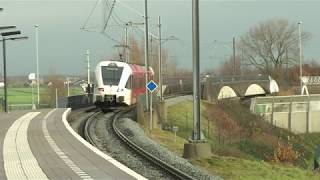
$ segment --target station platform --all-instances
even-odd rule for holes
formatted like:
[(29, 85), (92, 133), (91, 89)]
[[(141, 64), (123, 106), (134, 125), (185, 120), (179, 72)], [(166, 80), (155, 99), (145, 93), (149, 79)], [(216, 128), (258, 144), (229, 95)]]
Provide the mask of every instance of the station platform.
[(0, 155), (0, 179), (122, 179), (146, 179), (92, 146), (75, 133), (66, 121), (68, 109), (43, 109), (45, 110), (9, 112), (8, 114), (0, 113), (0, 148), (2, 152)]

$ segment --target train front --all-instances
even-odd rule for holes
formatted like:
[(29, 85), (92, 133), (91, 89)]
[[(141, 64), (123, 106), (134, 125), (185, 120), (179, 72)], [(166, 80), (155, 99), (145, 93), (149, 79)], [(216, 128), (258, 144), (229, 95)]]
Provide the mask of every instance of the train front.
[(97, 83), (98, 85), (95, 105), (99, 107), (106, 107), (124, 104), (128, 104), (127, 101), (129, 101), (131, 94), (130, 90), (126, 88), (127, 82), (132, 72), (130, 66), (126, 63), (115, 61), (102, 61), (97, 65), (95, 74), (96, 74)]

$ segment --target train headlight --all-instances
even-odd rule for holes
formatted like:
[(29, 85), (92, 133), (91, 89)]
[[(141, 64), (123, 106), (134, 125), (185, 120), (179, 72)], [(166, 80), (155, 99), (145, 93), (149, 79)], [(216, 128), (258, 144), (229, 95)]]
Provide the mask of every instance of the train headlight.
[(118, 87), (117, 92), (121, 92), (125, 89), (120, 88), (119, 89)]

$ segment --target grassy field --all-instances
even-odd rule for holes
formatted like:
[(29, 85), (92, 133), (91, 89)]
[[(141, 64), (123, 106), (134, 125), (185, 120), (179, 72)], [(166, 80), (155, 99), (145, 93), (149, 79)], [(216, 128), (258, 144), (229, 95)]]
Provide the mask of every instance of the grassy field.
[[(320, 133), (304, 135), (295, 135), (279, 128), (275, 128), (268, 124), (256, 119), (257, 117), (248, 113), (236, 105), (209, 105), (202, 103), (202, 128), (213, 150), (213, 156), (206, 159), (197, 159), (190, 161), (194, 164), (200, 166), (205, 169), (210, 173), (214, 175), (218, 175), (226, 179), (306, 179), (320, 179), (320, 174), (312, 171), (313, 153), (314, 147), (320, 143)], [(190, 136), (193, 122), (192, 109), (192, 102), (190, 101), (173, 106), (168, 109), (168, 123), (180, 127), (177, 133), (178, 139), (174, 141), (174, 134), (168, 131), (154, 130), (151, 135), (152, 138), (164, 146), (182, 156), (183, 145)], [(294, 163), (283, 163), (271, 161), (276, 146), (272, 142), (278, 138), (285, 138), (288, 136), (292, 137), (290, 141), (293, 145), (294, 150), (300, 152), (300, 158)], [(240, 129), (245, 128), (249, 130), (245, 131), (239, 131), (241, 134), (224, 132), (219, 128), (217, 119), (221, 119), (225, 122), (236, 122), (237, 126), (226, 126), (226, 124), (222, 124), (224, 128), (231, 127), (230, 131), (236, 132)], [(253, 132), (247, 131), (254, 128)], [(257, 121), (253, 124), (251, 120)]]
[(232, 180), (256, 180), (261, 179), (272, 180), (270, 179), (279, 180), (319, 180), (320, 174), (315, 173), (311, 171), (306, 170), (292, 166), (287, 165), (287, 166), (275, 164), (270, 163), (262, 161), (250, 160), (240, 158), (220, 156), (215, 155), (211, 157), (206, 159), (191, 160), (193, 164), (200, 166), (206, 169), (209, 173), (220, 176), (227, 180), (229, 179)]
[[(15, 105), (32, 104), (32, 89), (30, 88), (8, 88), (7, 93), (8, 91), (8, 105), (10, 106)], [(70, 87), (70, 95), (76, 95), (83, 94), (81, 87)], [(47, 93), (47, 89), (43, 87), (40, 88), (40, 93), (42, 96), (46, 94)], [(34, 101), (37, 102), (37, 90), (38, 89), (34, 88)], [(2, 98), (4, 94), (4, 90), (2, 89), (0, 89), (0, 98)]]

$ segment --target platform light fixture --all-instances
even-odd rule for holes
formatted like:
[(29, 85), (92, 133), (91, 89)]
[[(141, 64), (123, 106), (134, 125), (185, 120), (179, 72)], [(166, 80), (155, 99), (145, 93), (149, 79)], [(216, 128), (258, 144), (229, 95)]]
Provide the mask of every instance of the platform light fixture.
[(8, 40), (20, 40), (29, 38), (25, 36), (23, 37), (13, 37), (5, 38), (8, 36), (16, 35), (21, 34), (21, 31), (10, 31), (8, 32), (4, 32), (0, 33), (1, 37), (2, 35), (2, 41), (1, 39), (3, 46), (3, 62), (4, 80), (4, 108), (5, 112), (8, 112), (8, 108), (7, 93), (7, 82), (6, 65), (6, 43), (4, 43)]
[(13, 29), (17, 27), (15, 26), (1, 26), (0, 29), (1, 30)]
[(21, 31), (10, 31), (8, 32), (4, 32), (0, 33), (3, 38), (5, 37), (3, 36), (8, 36), (21, 34)]
[[(27, 39), (29, 38), (26, 36), (20, 36), (22, 37), (17, 37), (7, 38), (4, 40), (13, 40), (15, 41)], [(1, 41), (3, 41), (2, 39)]]

